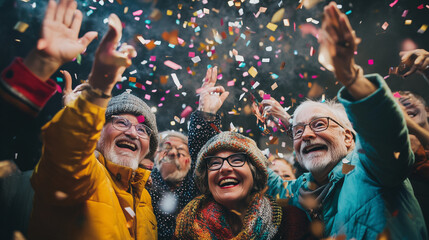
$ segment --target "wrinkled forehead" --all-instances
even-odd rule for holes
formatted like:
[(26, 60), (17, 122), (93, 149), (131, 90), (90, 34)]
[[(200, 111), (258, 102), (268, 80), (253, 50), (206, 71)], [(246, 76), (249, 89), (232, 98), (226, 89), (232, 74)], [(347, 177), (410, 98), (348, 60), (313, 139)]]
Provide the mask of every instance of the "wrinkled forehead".
[(323, 117), (331, 117), (335, 119), (335, 115), (334, 114), (328, 107), (321, 103), (312, 103), (311, 105), (309, 104), (300, 107), (294, 112), (293, 125), (299, 124), (302, 123), (307, 123), (316, 118)]
[(167, 136), (164, 141), (163, 144), (165, 146), (170, 146), (178, 148), (182, 148), (188, 150), (188, 146), (187, 145), (181, 138), (173, 136)]

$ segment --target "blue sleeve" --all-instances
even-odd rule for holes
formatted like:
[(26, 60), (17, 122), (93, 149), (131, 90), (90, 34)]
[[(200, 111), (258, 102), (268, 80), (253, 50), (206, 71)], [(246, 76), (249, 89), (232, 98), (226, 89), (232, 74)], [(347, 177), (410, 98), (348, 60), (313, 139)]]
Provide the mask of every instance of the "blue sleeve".
[(396, 186), (402, 182), (408, 175), (414, 162), (414, 156), (411, 150), (408, 135), (408, 130), (401, 109), (394, 99), (390, 90), (381, 76), (377, 74), (372, 74), (366, 76), (378, 89), (369, 96), (355, 102), (344, 87), (338, 92), (338, 99), (344, 106), (348, 116), (353, 126), (357, 133), (358, 143), (353, 151), (357, 151), (361, 163), (370, 176), (382, 186)]

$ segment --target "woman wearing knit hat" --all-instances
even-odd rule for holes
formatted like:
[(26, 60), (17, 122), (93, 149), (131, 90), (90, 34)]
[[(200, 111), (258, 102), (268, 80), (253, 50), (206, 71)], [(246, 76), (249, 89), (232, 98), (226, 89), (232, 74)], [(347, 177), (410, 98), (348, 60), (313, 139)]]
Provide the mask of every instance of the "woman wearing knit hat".
[[(192, 114), (189, 130), (189, 147), (192, 159), (196, 162), (195, 179), (198, 187), (202, 194), (190, 202), (179, 215), (176, 222), (175, 238), (180, 239), (302, 239), (305, 235), (308, 221), (301, 210), (288, 207), (282, 208), (272, 199), (265, 194), (268, 176), (266, 168), (267, 160), (253, 140), (238, 133), (230, 132), (219, 132), (220, 124), (220, 116), (216, 113), (228, 95), (222, 86), (215, 87), (217, 76), (217, 67), (209, 69), (200, 94), (199, 110)], [(295, 218), (290, 218), (292, 212)]]

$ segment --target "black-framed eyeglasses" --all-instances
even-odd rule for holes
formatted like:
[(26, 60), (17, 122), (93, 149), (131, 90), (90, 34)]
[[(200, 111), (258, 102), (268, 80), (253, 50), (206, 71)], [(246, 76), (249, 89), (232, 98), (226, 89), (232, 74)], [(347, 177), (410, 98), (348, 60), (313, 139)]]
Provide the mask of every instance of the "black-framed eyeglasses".
[(205, 161), (207, 165), (208, 170), (212, 171), (219, 170), (223, 165), (226, 160), (230, 166), (235, 167), (240, 167), (244, 165), (247, 160), (247, 154), (245, 153), (235, 153), (225, 158), (217, 156), (209, 156), (204, 158)]
[(114, 128), (120, 131), (125, 131), (129, 130), (132, 126), (134, 126), (139, 137), (145, 139), (149, 139), (152, 133), (152, 129), (147, 126), (146, 125), (141, 123), (133, 125), (129, 120), (123, 117), (119, 116), (113, 116), (111, 117), (112, 121), (112, 124)]
[(290, 137), (294, 140), (300, 139), (302, 136), (304, 132), (307, 125), (308, 125), (313, 132), (318, 132), (325, 131), (329, 126), (330, 119), (332, 121), (344, 129), (344, 127), (337, 121), (330, 117), (320, 117), (314, 119), (307, 124), (298, 124), (290, 128), (289, 133)]

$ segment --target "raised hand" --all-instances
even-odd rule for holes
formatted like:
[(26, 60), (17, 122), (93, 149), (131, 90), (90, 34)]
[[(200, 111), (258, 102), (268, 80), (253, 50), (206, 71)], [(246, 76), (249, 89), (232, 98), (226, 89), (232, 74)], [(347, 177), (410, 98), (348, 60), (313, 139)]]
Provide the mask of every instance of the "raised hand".
[(199, 90), (200, 96), (199, 101), (199, 105), (198, 110), (214, 114), (219, 110), (230, 93), (223, 88), (225, 87), (219, 86), (215, 86), (217, 79), (217, 65), (216, 67), (208, 69), (202, 86)]
[(76, 1), (72, 0), (60, 0), (58, 4), (53, 0), (50, 0), (48, 5), (42, 25), (41, 36), (37, 43), (37, 47), (30, 53), (24, 61), (24, 64), (37, 76), (42, 80), (46, 80), (62, 65), (72, 60), (85, 50), (91, 41), (97, 37), (97, 32), (88, 32), (81, 38), (78, 37), (82, 21), (82, 13), (78, 10)]
[(133, 46), (123, 43), (118, 51), (116, 49), (122, 36), (122, 25), (120, 20), (117, 15), (111, 14), (109, 17), (109, 30), (103, 38), (95, 54), (95, 58), (89, 79), (89, 83), (92, 87), (100, 90), (109, 96), (116, 82), (120, 80), (122, 75), (126, 68), (132, 64), (131, 58), (138, 56)]
[(423, 49), (417, 49), (415, 50), (407, 51), (403, 51), (398, 54), (401, 56), (401, 64), (404, 64), (404, 68), (408, 68), (409, 66), (409, 70), (403, 75), (405, 77), (410, 75), (417, 71), (421, 72), (422, 73), (427, 77), (429, 78), (429, 52)]
[(79, 85), (74, 89), (72, 89), (72, 78), (69, 72), (65, 70), (61, 70), (61, 72), (64, 76), (65, 80), (65, 85), (63, 89), (63, 97), (62, 99), (63, 107), (65, 106), (76, 99), (80, 95), (82, 91), (90, 87), (88, 83), (83, 83)]
[(286, 111), (280, 104), (278, 101), (271, 97), (270, 99), (264, 99), (261, 103), (264, 107), (262, 116), (268, 115), (266, 116), (272, 116), (281, 120), (281, 122), (285, 125), (286, 129), (289, 125), (289, 120), (291, 117)]
[(321, 30), (319, 33), (319, 38), (320, 48), (324, 48), (328, 51), (331, 64), (333, 65), (333, 70), (337, 78), (342, 84), (346, 86), (354, 80), (357, 73), (357, 66), (355, 66), (354, 57), (354, 53), (357, 49), (357, 45), (360, 43), (360, 39), (356, 37), (355, 32), (354, 32), (346, 15), (340, 12), (335, 3), (332, 2), (324, 8), (324, 16)]

